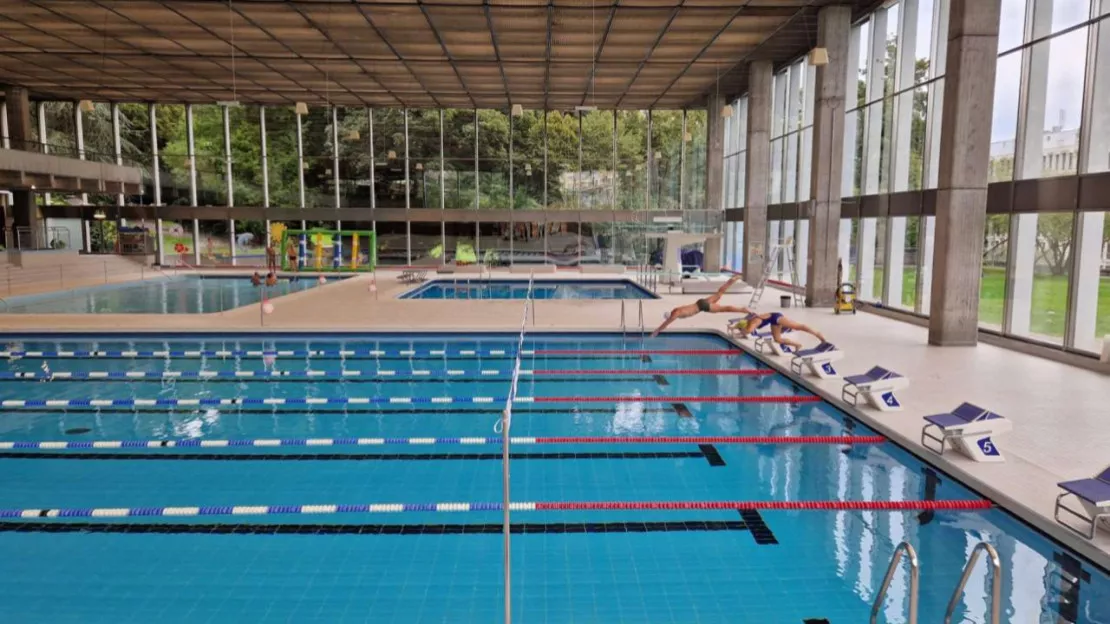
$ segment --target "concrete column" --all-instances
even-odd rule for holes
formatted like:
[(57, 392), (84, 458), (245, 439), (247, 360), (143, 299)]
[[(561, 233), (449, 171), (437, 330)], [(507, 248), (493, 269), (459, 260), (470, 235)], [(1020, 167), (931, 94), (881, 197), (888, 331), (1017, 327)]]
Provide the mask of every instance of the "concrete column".
[(770, 172), (770, 135), (772, 111), (772, 101), (773, 67), (771, 61), (755, 61), (750, 64), (747, 133), (747, 150), (745, 200), (744, 254), (744, 279), (749, 283), (755, 284), (763, 275), (767, 236), (767, 213)]
[(941, 133), (934, 257), (929, 322), (929, 344), (941, 346), (976, 345), (978, 331), (978, 308), (982, 267), (983, 235), (986, 218), (986, 193), (1001, 0), (952, 0), (950, 7), (946, 76)]
[(7, 106), (6, 102), (0, 104), (0, 147), (6, 149), (10, 149), (10, 137), (8, 125)]
[[(35, 151), (32, 144), (34, 132), (31, 117), (31, 105), (29, 99), (29, 92), (23, 87), (6, 87), (5, 92), (9, 143), (13, 149)], [(9, 236), (6, 240), (8, 246), (15, 247), (18, 243), (13, 227), (23, 226), (34, 227), (38, 222), (39, 209), (36, 205), (33, 192), (28, 190), (13, 190), (12, 195), (12, 205), (5, 221), (5, 227), (10, 229)]]
[(816, 68), (810, 192), (811, 201), (806, 232), (808, 253), (804, 259), (799, 258), (799, 265), (805, 267), (806, 305), (810, 307), (832, 306), (837, 287), (836, 272), (838, 258), (842, 256), (847, 264), (847, 255), (839, 252), (841, 225), (841, 198), (843, 189), (851, 189), (851, 167), (847, 168), (848, 184), (843, 186), (845, 154), (845, 116), (848, 67), (858, 62), (849, 52), (851, 9), (845, 6), (829, 6), (820, 10), (818, 20), (817, 45), (827, 48), (830, 63)]
[(707, 108), (707, 135), (705, 164), (706, 162), (706, 182), (705, 189), (706, 199), (705, 206), (708, 211), (722, 211), (725, 207), (723, 201), (723, 169), (725, 126), (725, 120), (720, 116), (726, 101), (718, 94), (712, 94), (708, 97)]

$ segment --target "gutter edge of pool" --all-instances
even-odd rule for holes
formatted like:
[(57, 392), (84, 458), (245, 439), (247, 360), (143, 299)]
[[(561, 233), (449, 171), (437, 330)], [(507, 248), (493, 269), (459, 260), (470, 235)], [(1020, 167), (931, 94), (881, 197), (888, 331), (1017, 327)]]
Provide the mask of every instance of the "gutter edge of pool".
[(680, 330), (674, 333), (699, 333), (716, 335), (802, 387), (820, 397), (831, 405), (879, 433), (926, 465), (934, 467), (967, 488), (989, 499), (1002, 510), (1058, 545), (1071, 550), (1104, 573), (1110, 576), (1110, 555), (1094, 544), (1077, 536), (1036, 510), (1018, 501), (1011, 496), (968, 472), (958, 464), (934, 453), (924, 454), (925, 449), (913, 439), (886, 426), (883, 421), (845, 402), (801, 376), (797, 375), (779, 363), (771, 360), (719, 330), (704, 329), (696, 331)]

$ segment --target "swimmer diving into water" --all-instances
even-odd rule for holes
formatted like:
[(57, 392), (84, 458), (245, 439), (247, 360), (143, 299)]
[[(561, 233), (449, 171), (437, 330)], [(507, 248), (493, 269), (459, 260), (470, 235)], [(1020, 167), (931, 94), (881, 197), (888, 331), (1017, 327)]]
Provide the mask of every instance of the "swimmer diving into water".
[(751, 312), (748, 308), (744, 307), (719, 305), (719, 301), (732, 285), (741, 279), (742, 275), (726, 267), (721, 271), (733, 273), (732, 277), (714, 294), (708, 297), (697, 300), (692, 304), (676, 307), (668, 314), (666, 320), (653, 332), (652, 337), (658, 336), (664, 329), (677, 320), (694, 316), (701, 312), (714, 313), (733, 313), (750, 314)]

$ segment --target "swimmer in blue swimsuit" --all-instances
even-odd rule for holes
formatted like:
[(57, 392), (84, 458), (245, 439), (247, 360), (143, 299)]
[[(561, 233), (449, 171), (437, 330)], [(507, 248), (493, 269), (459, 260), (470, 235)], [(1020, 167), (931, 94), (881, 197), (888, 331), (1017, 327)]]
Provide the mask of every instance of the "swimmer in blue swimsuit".
[(729, 272), (734, 274), (716, 293), (708, 297), (697, 300), (692, 304), (676, 307), (668, 314), (666, 319), (655, 331), (651, 337), (656, 336), (676, 320), (691, 317), (701, 312), (714, 313), (730, 313), (751, 314), (750, 310), (744, 307), (720, 305), (719, 301), (732, 285), (741, 279), (741, 275), (727, 268), (722, 268), (722, 272)]
[(770, 327), (773, 340), (780, 344), (792, 347), (797, 350), (802, 348), (801, 344), (782, 337), (783, 329), (808, 333), (819, 339), (821, 343), (827, 342), (822, 334), (804, 324), (793, 321), (778, 312), (750, 315), (746, 324), (738, 330), (740, 338), (744, 338), (762, 327)]

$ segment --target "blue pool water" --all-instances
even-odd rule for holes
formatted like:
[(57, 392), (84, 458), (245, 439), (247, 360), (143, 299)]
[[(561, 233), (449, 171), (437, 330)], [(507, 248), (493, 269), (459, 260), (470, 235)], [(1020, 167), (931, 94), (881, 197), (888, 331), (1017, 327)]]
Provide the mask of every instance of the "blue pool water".
[[(525, 299), (528, 291), (529, 280), (495, 279), (491, 280), (473, 279), (457, 280), (449, 279), (431, 281), (402, 295), (401, 299)], [(535, 299), (653, 299), (658, 297), (630, 280), (568, 280), (536, 279), (531, 295)]]
[[(10, 298), (4, 312), (32, 314), (131, 313), (173, 314), (180, 313), (206, 313), (219, 312), (259, 302), (262, 296), (262, 289), (253, 285), (248, 276), (176, 276), (166, 278), (93, 287)], [(294, 279), (281, 278), (276, 285), (266, 288), (267, 297), (272, 298), (313, 288), (319, 285), (317, 278), (313, 276)]]
[[(983, 539), (997, 546), (1004, 568), (1002, 622), (1110, 622), (1110, 577), (999, 509), (972, 512), (702, 511), (513, 511), (511, 598), (517, 622), (792, 622), (827, 619), (834, 624), (864, 622), (896, 543), (911, 541), (921, 558), (921, 622), (939, 622), (971, 547)], [(374, 514), (0, 520), (0, 596), (5, 622), (501, 622), (503, 597), (501, 511), (429, 512)], [(6, 338), (7, 349), (44, 351), (313, 350), (385, 351), (385, 355), (264, 357), (240, 356), (47, 357), (49, 372), (290, 371), (291, 377), (271, 379), (49, 381), (0, 379), (0, 399), (412, 398), (415, 404), (172, 406), (6, 409), (0, 424), (0, 441), (32, 441), (493, 436), (501, 404), (431, 404), (431, 397), (504, 397), (513, 361), (514, 336), (370, 335), (358, 337), (292, 336), (276, 341), (251, 337), (38, 340)], [(290, 448), (199, 448), (0, 452), (0, 509), (98, 507), (465, 502), (502, 500), (500, 446), (492, 445), (309, 446)], [(512, 501), (912, 500), (980, 498), (944, 474), (937, 474), (895, 445), (738, 445), (737, 444), (514, 444), (510, 464)], [(562, 397), (562, 402), (519, 403), (514, 409), (513, 436), (772, 436), (874, 434), (828, 404), (734, 404), (661, 400), (671, 397), (808, 395), (783, 376), (679, 375), (658, 370), (762, 368), (760, 362), (738, 351), (725, 355), (525, 355), (522, 369), (564, 373), (522, 375), (519, 397)], [(630, 347), (617, 335), (528, 335), (524, 347), (534, 350), (609, 350)], [(981, 562), (957, 611), (956, 622), (987, 622), (988, 586)], [(728, 343), (712, 335), (683, 334), (645, 341), (646, 349), (727, 349)], [(905, 622), (907, 572), (898, 571), (879, 622)], [(43, 372), (43, 357), (8, 361), (6, 372)], [(587, 396), (640, 397), (624, 403), (582, 401)], [(1061, 569), (1082, 578), (1076, 591), (1062, 585)]]

